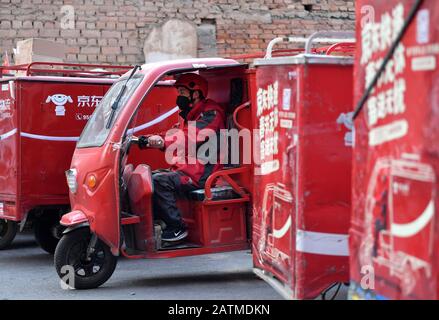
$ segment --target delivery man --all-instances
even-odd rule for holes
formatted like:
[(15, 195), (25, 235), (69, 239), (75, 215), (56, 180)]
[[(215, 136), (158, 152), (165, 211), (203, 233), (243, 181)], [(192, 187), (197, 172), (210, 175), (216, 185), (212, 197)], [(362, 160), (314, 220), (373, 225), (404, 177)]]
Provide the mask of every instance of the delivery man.
[[(208, 83), (203, 77), (194, 73), (181, 74), (175, 83), (178, 94), (176, 103), (180, 109), (180, 118), (179, 128), (185, 137), (184, 148), (184, 161), (179, 161), (172, 165), (170, 169), (154, 171), (152, 175), (154, 190), (153, 197), (154, 219), (160, 219), (166, 223), (166, 227), (163, 231), (161, 237), (163, 241), (179, 241), (187, 237), (188, 233), (176, 203), (177, 199), (196, 189), (203, 188), (208, 177), (213, 173), (221, 168), (219, 160), (208, 163), (199, 159), (190, 159), (191, 155), (188, 147), (190, 143), (194, 143), (197, 151), (204, 143), (208, 143), (209, 138), (213, 133), (218, 137), (221, 129), (225, 129), (225, 113), (222, 107), (212, 100), (206, 98), (208, 93)], [(152, 147), (164, 150), (175, 142), (158, 135), (154, 135), (147, 137), (143, 136), (139, 138), (139, 148)], [(216, 144), (218, 157), (220, 147), (219, 140)], [(196, 137), (192, 136), (189, 132), (196, 132)]]

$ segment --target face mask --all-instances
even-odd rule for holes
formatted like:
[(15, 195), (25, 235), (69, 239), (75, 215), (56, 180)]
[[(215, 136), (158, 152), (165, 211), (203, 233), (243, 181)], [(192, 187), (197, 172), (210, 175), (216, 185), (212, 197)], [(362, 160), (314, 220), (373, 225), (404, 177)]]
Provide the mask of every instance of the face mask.
[(183, 111), (189, 110), (191, 102), (189, 98), (185, 96), (178, 96), (176, 102), (177, 106)]

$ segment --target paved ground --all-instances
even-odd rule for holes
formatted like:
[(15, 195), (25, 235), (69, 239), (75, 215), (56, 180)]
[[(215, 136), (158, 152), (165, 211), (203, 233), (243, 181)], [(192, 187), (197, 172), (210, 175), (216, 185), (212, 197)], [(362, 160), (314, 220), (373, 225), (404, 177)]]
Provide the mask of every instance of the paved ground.
[[(98, 289), (86, 291), (62, 290), (53, 265), (53, 257), (40, 249), (34, 241), (32, 235), (21, 234), (15, 240), (11, 249), (6, 251), (0, 251), (0, 299), (102, 299), (201, 299), (245, 299), (264, 300), (281, 299), (280, 295), (275, 292), (270, 286), (256, 277), (252, 272), (251, 256), (248, 251), (243, 251), (182, 258), (151, 260), (134, 260), (120, 259), (116, 270), (112, 277), (104, 286)], [(344, 299), (347, 291), (343, 288), (339, 294), (337, 299)]]

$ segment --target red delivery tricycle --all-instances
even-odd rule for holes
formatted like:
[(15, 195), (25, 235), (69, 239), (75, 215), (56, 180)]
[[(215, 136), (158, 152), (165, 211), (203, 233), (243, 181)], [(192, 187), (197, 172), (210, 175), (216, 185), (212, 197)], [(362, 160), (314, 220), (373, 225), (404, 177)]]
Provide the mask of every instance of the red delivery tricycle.
[(0, 249), (8, 248), (19, 229), (33, 227), (36, 239), (40, 246), (48, 252), (53, 253), (62, 232), (59, 222), (61, 215), (69, 211), (68, 189), (65, 183), (64, 171), (68, 169), (77, 139), (88, 119), (106, 92), (118, 77), (132, 67), (36, 62), (27, 65), (0, 67), (0, 245)]
[[(151, 133), (162, 132), (172, 128), (177, 121), (178, 109), (175, 105), (177, 95), (172, 78), (174, 74), (197, 71), (209, 82), (209, 98), (213, 99), (227, 111), (230, 126), (239, 121), (240, 126), (251, 127), (248, 104), (249, 95), (244, 88), (252, 88), (251, 82), (254, 74), (244, 65), (233, 60), (217, 58), (174, 61), (143, 65), (120, 79), (108, 92), (84, 129), (72, 159), (71, 167), (66, 173), (71, 199), (72, 211), (62, 217), (61, 224), (68, 227), (55, 252), (55, 265), (60, 278), (65, 275), (65, 266), (74, 266), (74, 287), (80, 289), (94, 288), (104, 283), (113, 274), (118, 254), (130, 258), (166, 258), (246, 249), (250, 247), (248, 226), (251, 183), (251, 164), (227, 168), (216, 172), (208, 178), (203, 189), (192, 191), (189, 199), (183, 199), (179, 205), (182, 216), (190, 233), (185, 242), (171, 246), (161, 243), (161, 225), (154, 223), (151, 204), (152, 189), (151, 170), (168, 167), (164, 152), (153, 148), (140, 151), (144, 160), (138, 164), (130, 159), (139, 149), (133, 146), (138, 139), (133, 135), (145, 122)], [(118, 96), (120, 100), (117, 108), (111, 108)], [(229, 182), (218, 186), (217, 180)], [(124, 204), (124, 198), (129, 198), (128, 205)]]
[[(67, 228), (55, 251), (55, 267), (60, 278), (70, 286), (79, 289), (95, 288), (106, 282), (114, 272), (119, 254), (128, 258), (168, 258), (248, 249), (252, 247), (255, 264), (262, 277), (278, 288), (285, 286), (288, 298), (312, 298), (336, 282), (347, 280), (347, 258), (345, 251), (349, 204), (350, 173), (345, 161), (350, 159), (351, 150), (346, 141), (349, 131), (340, 119), (343, 113), (352, 108), (351, 57), (327, 55), (328, 46), (321, 54), (311, 53), (311, 49), (285, 64), (281, 57), (266, 57), (267, 65), (254, 68), (231, 59), (220, 58), (179, 60), (156, 63), (139, 66), (123, 76), (108, 92), (84, 129), (73, 156), (70, 169), (66, 172), (72, 211), (62, 217), (61, 224)], [(192, 191), (178, 203), (184, 221), (188, 228), (188, 237), (185, 241), (171, 243), (161, 241), (163, 224), (153, 219), (152, 204), (153, 187), (151, 173), (154, 169), (170, 167), (164, 152), (153, 148), (141, 150), (135, 146), (139, 140), (134, 134), (142, 127), (147, 135), (171, 129), (178, 120), (177, 93), (173, 80), (178, 74), (196, 72), (208, 81), (210, 98), (216, 101), (225, 111), (227, 134), (234, 129), (241, 134), (235, 147), (227, 145), (225, 158), (233, 158), (233, 150), (238, 151), (237, 161), (226, 161), (222, 169), (210, 175), (203, 188)], [(291, 178), (297, 167), (295, 157), (305, 166), (302, 153), (314, 161), (326, 157), (328, 163), (306, 171), (316, 170), (311, 186), (298, 187)], [(259, 161), (260, 150), (248, 160), (247, 148), (259, 150), (263, 141), (260, 135), (265, 112), (269, 123), (263, 139), (270, 139), (271, 129), (279, 133), (270, 145), (278, 145), (271, 163)], [(330, 171), (327, 167), (343, 168), (334, 171), (343, 173), (335, 189), (323, 175)], [(302, 280), (292, 283), (297, 267), (307, 263), (310, 271)], [(269, 73), (278, 78), (279, 86), (270, 88), (271, 96), (262, 93), (267, 87), (266, 78)], [(320, 153), (310, 152), (325, 132), (329, 146)], [(329, 194), (321, 205), (306, 193), (309, 189), (311, 193), (326, 190)], [(330, 242), (329, 247), (334, 251), (326, 255), (324, 248), (314, 249), (328, 238)], [(270, 122), (269, 117), (274, 110), (278, 111), (279, 121)], [(268, 96), (279, 98), (270, 102), (271, 110), (264, 108)], [(301, 244), (296, 247), (297, 225), (302, 235)], [(342, 76), (335, 81), (330, 76), (342, 68)], [(329, 51), (338, 53), (347, 46), (340, 46)], [(306, 196), (310, 198), (309, 211), (300, 203), (307, 203)], [(268, 159), (271, 146), (267, 145), (264, 159)], [(299, 113), (305, 106), (314, 113)], [(296, 142), (304, 151), (296, 151)], [(318, 223), (318, 216), (328, 216)], [(300, 284), (300, 291), (290, 290)], [(310, 218), (310, 227), (303, 221)], [(271, 66), (280, 72), (273, 74)], [(293, 150), (299, 154), (291, 158)], [(309, 283), (312, 289), (304, 290)], [(319, 178), (324, 178), (320, 185)]]

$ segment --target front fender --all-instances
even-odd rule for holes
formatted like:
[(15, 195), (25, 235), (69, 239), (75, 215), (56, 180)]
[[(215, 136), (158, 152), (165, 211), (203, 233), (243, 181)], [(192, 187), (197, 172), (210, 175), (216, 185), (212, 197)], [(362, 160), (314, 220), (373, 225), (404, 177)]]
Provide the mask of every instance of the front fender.
[[(60, 224), (66, 227), (68, 227), (63, 231), (63, 235), (64, 235), (81, 228), (90, 228), (90, 223), (87, 217), (83, 212), (79, 210), (76, 210), (63, 215)], [(118, 257), (119, 253), (119, 248), (114, 248), (116, 247), (109, 246), (113, 255)]]
[(88, 218), (87, 217), (82, 211), (76, 210), (71, 212), (70, 212), (62, 216), (60, 223), (62, 225), (69, 228), (86, 223), (89, 224)]
[(90, 226), (88, 222), (85, 222), (83, 223), (69, 227), (64, 230), (62, 234), (64, 235), (81, 228), (89, 228)]

